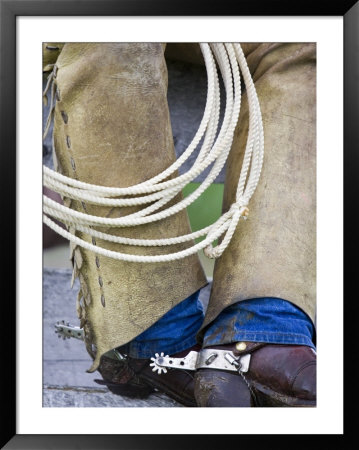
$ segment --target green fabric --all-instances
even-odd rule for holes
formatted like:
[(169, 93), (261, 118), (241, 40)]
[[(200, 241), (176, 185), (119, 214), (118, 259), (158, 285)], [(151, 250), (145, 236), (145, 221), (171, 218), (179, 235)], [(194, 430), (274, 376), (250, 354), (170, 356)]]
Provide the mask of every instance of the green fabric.
[[(197, 231), (215, 222), (221, 215), (223, 197), (224, 185), (221, 183), (214, 183), (208, 187), (208, 188), (197, 200), (187, 207), (187, 211), (191, 225), (192, 231)], [(200, 183), (189, 183), (183, 190), (184, 197), (188, 196), (200, 186)], [(202, 241), (204, 237), (196, 238), (196, 242)]]

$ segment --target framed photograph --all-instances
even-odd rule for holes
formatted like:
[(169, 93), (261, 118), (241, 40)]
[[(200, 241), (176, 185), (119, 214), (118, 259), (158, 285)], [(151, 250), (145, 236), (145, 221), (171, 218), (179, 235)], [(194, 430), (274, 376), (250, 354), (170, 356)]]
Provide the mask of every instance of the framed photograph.
[[(306, 2), (298, 6), (276, 1), (269, 11), (266, 2), (233, 6), (229, 4), (199, 6), (187, 2), (137, 1), (7, 1), (1, 0), (1, 160), (3, 191), (6, 195), (3, 248), (6, 255), (3, 276), (5, 289), (4, 334), (5, 367), (4, 374), (2, 448), (159, 448), (183, 448), (191, 438), (194, 446), (236, 442), (240, 439), (289, 439), (295, 435), (310, 439), (314, 435), (328, 435), (339, 440), (344, 437), (343, 358), (344, 281), (353, 280), (353, 270), (343, 271), (343, 213), (347, 205), (346, 232), (355, 237), (354, 182), (358, 161), (355, 150), (358, 140), (358, 29), (359, 7), (354, 0), (331, 6)], [(43, 173), (43, 161), (52, 146), (60, 146), (52, 136), (52, 105), (61, 99), (61, 90), (56, 88), (56, 61), (65, 45), (64, 67), (69, 67), (74, 55), (86, 55), (84, 67), (73, 69), (88, 84), (85, 72), (98, 69), (86, 65), (95, 47), (104, 64), (110, 43), (121, 43), (122, 71), (110, 73), (117, 81), (127, 73), (126, 46), (155, 55), (166, 44), (165, 56), (170, 87), (164, 98), (168, 100), (171, 118), (160, 118), (172, 131), (178, 158), (186, 149), (200, 124), (203, 111), (207, 108), (206, 90), (211, 58), (216, 58), (224, 80), (219, 96), (226, 97), (230, 85), (238, 86), (235, 70), (227, 79), (219, 43), (227, 43), (226, 54), (231, 62), (232, 43), (240, 43), (247, 61), (253, 44), (270, 48), (280, 42), (298, 46), (297, 55), (303, 67), (306, 56), (300, 55), (300, 46), (314, 50), (316, 61), (314, 90), (316, 98), (312, 102), (316, 125), (313, 132), (309, 123), (288, 115), (288, 126), (296, 145), (307, 145), (311, 132), (316, 143), (316, 163), (308, 163), (307, 178), (316, 198), (316, 287), (317, 309), (311, 317), (316, 326), (316, 346), (318, 350), (317, 401), (313, 408), (267, 408), (273, 404), (258, 403), (259, 408), (231, 408), (229, 404), (213, 404), (214, 408), (188, 408), (162, 393), (137, 403), (112, 393), (113, 385), (103, 374), (85, 372), (90, 368), (96, 370), (96, 349), (80, 335), (86, 322), (81, 315), (81, 302), (95, 301), (83, 291), (83, 280), (70, 292), (72, 265), (50, 268), (52, 260), (65, 260), (62, 254), (43, 253), (43, 243), (47, 235), (43, 228), (43, 210), (56, 221), (62, 215), (51, 202), (43, 203), (43, 186), (56, 186), (58, 181)], [(55, 164), (64, 164), (60, 154), (66, 149), (70, 170), (76, 172), (76, 159), (72, 153), (71, 142), (86, 145), (88, 132), (83, 129), (76, 140), (65, 130), (70, 116), (75, 122), (82, 114), (90, 119), (89, 109), (71, 109), (73, 102), (70, 98), (67, 111), (61, 109), (63, 145)], [(221, 202), (207, 208), (207, 203), (188, 213), (192, 232), (204, 227), (220, 218)], [(137, 337), (149, 327), (129, 303), (130, 313), (136, 316), (135, 324), (125, 335)], [(169, 307), (156, 310), (147, 304), (142, 315), (153, 316), (152, 323), (164, 316)], [(211, 198), (222, 197), (224, 178), (220, 168), (215, 179), (221, 188), (212, 187)], [(96, 168), (90, 160), (87, 183), (102, 184), (96, 177)], [(161, 168), (147, 167), (147, 179), (172, 164), (170, 155)], [(104, 91), (94, 114), (112, 103), (109, 95)], [(231, 209), (233, 218), (247, 215), (247, 203)], [(106, 124), (103, 134), (110, 141), (118, 119)], [(77, 233), (72, 256), (78, 267), (83, 263), (83, 256), (73, 255), (82, 235)], [(190, 196), (205, 178), (194, 178), (184, 197)], [(115, 312), (103, 293), (99, 297), (100, 307)], [(205, 267), (204, 285), (213, 278), (213, 264)], [(90, 250), (103, 235), (98, 234), (89, 239), (83, 238)], [(55, 330), (61, 336), (68, 334), (81, 338), (63, 342), (56, 339)], [(142, 110), (131, 101), (123, 107), (140, 115)], [(131, 120), (118, 109), (120, 122), (131, 128)], [(250, 175), (263, 156), (259, 156), (247, 166)], [(76, 297), (79, 288), (83, 295), (77, 302), (80, 325), (76, 322)], [(157, 116), (157, 97), (151, 97), (154, 121)], [(245, 88), (250, 102), (251, 85), (244, 74)], [(269, 69), (262, 66), (254, 79), (255, 83)], [(298, 125), (303, 139), (302, 144), (297, 141), (294, 129)], [(102, 293), (105, 278), (97, 273), (96, 277)], [(126, 346), (123, 352), (149, 358)], [(303, 69), (303, 84), (312, 82), (307, 71)], [(183, 284), (183, 299), (189, 285), (194, 282), (191, 278)], [(226, 123), (227, 111), (222, 108), (220, 123)], [(314, 406), (287, 402), (277, 406)], [(303, 235), (311, 217), (302, 219)], [(233, 57), (240, 61), (239, 50), (233, 45)], [(106, 84), (105, 77), (94, 91), (100, 92)], [(63, 97), (71, 84), (72, 80), (64, 82)], [(210, 294), (208, 290), (199, 300), (206, 303)], [(146, 224), (148, 237), (158, 238)], [(43, 89), (49, 106), (42, 107)], [(218, 247), (202, 246), (207, 252), (216, 251)], [(72, 232), (68, 226), (63, 234), (67, 240)], [(60, 192), (66, 208), (66, 196), (61, 186)], [(94, 228), (86, 220), (78, 226)], [(44, 141), (41, 133), (48, 127), (48, 136)], [(97, 257), (93, 265), (96, 271), (101, 263)], [(269, 136), (263, 145), (275, 145)], [(134, 272), (129, 270), (125, 276), (131, 281)], [(143, 123), (143, 135), (148, 139), (149, 133)], [(140, 56), (138, 64), (146, 65), (144, 56)], [(354, 245), (345, 250), (348, 259)], [(157, 288), (155, 274), (150, 284)], [(42, 69), (50, 76), (43, 80)], [(106, 317), (104, 326), (112, 329)], [(148, 280), (152, 277), (144, 272), (142, 276)], [(269, 120), (265, 110), (262, 121)], [(299, 268), (301, 255), (299, 250), (297, 264)], [(297, 304), (307, 313), (305, 304)], [(81, 215), (91, 214), (84, 208)], [(281, 142), (279, 131), (275, 142)], [(308, 201), (303, 193), (302, 204)]]

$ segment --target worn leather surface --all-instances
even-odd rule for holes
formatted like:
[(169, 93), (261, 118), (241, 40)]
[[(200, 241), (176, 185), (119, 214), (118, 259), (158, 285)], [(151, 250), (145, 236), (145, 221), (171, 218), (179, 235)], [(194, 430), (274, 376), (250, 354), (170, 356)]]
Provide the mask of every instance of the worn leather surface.
[[(54, 119), (54, 156), (56, 169), (67, 176), (98, 185), (125, 187), (139, 183), (161, 172), (175, 160), (173, 142), (166, 97), (167, 87), (167, 72), (161, 44), (141, 44), (97, 43), (74, 44), (65, 44), (56, 63), (57, 100)], [(81, 285), (78, 306), (78, 310), (85, 333), (87, 348), (91, 354), (92, 343), (97, 347), (96, 358), (90, 370), (95, 370), (102, 354), (131, 340), (150, 326), (178, 303), (206, 284), (206, 280), (197, 255), (173, 262), (151, 264), (123, 262), (100, 256), (78, 247), (72, 249), (75, 276), (79, 276)], [(182, 212), (159, 222), (133, 228), (100, 230), (129, 237), (162, 238), (189, 233), (190, 229), (186, 212)], [(65, 198), (64, 203), (79, 211), (109, 217), (120, 217), (136, 210), (135, 208), (106, 208), (69, 200)], [(105, 242), (97, 242), (108, 249), (139, 254), (159, 254), (177, 251), (186, 248), (188, 244), (153, 248), (131, 247)], [(80, 237), (89, 240), (87, 236), (79, 233)]]
[(195, 373), (194, 389), (194, 393), (198, 408), (199, 407), (250, 407), (254, 406), (250, 391), (246, 383), (237, 373), (231, 372), (225, 372), (220, 370), (200, 369)]
[(252, 353), (250, 368), (247, 377), (250, 380), (254, 380), (263, 385), (270, 386), (274, 391), (285, 394), (290, 396), (307, 400), (316, 400), (316, 356), (314, 352), (310, 347), (304, 346), (267, 345)]
[[(155, 389), (165, 393), (175, 400), (187, 406), (197, 406), (194, 394), (194, 372), (185, 370), (167, 369), (167, 373), (158, 374), (157, 372), (153, 372), (150, 359), (138, 359), (129, 357), (121, 361), (116, 361), (103, 355), (98, 370), (102, 374), (103, 380), (94, 380), (100, 384), (105, 384), (113, 393), (135, 397), (146, 397)], [(191, 350), (199, 352), (200, 346), (196, 345), (186, 350), (170, 356), (177, 358), (185, 357)]]
[[(209, 323), (226, 307), (241, 300), (263, 297), (277, 297), (291, 301), (307, 313), (314, 322), (316, 298), (316, 44), (287, 44), (265, 43), (247, 48), (247, 60), (255, 83), (263, 118), (265, 146), (263, 168), (258, 186), (249, 204), (249, 216), (247, 221), (241, 221), (229, 245), (221, 257), (216, 261), (211, 295), (203, 328)], [(248, 107), (246, 93), (244, 93), (239, 121), (227, 166), (223, 210), (227, 211), (234, 200), (248, 131)], [(223, 343), (233, 341), (232, 329), (224, 330)]]
[(213, 407), (220, 406), (246, 407), (253, 406), (253, 401), (256, 406), (265, 406), (258, 403), (264, 397), (266, 406), (315, 406), (316, 398), (316, 353), (308, 346), (260, 344), (247, 342), (247, 351), (240, 352), (236, 351), (235, 344), (224, 345), (214, 347), (231, 351), (236, 355), (250, 353), (251, 357), (249, 369), (244, 375), (257, 397), (252, 399), (249, 391), (239, 374), (219, 370), (203, 369), (196, 372), (195, 379), (195, 396), (199, 406)]
[[(136, 372), (132, 369), (127, 360), (115, 360), (106, 356), (102, 356), (100, 362), (98, 369), (103, 378), (93, 380), (98, 384), (107, 386), (111, 392), (117, 395), (124, 395), (133, 398), (147, 398), (155, 389), (147, 383), (140, 380)], [(141, 360), (142, 365), (148, 364), (148, 360)]]
[[(133, 359), (130, 363), (132, 367), (140, 366), (141, 368), (137, 373), (140, 380), (146, 382), (151, 386), (165, 393), (172, 398), (181, 403), (187, 406), (197, 406), (194, 394), (194, 371), (189, 371), (174, 369), (168, 369), (166, 373), (161, 373), (160, 376), (157, 372), (153, 372), (148, 360), (147, 364), (143, 365), (143, 360), (137, 360)], [(174, 357), (184, 357), (191, 349), (188, 350), (188, 351), (172, 355)], [(199, 352), (199, 348), (195, 350)]]

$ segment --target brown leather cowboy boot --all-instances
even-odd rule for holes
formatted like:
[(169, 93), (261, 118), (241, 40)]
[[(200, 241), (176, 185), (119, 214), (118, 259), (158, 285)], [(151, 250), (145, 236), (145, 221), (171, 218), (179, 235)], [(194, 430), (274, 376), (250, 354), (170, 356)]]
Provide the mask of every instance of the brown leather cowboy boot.
[(312, 407), (316, 405), (316, 353), (308, 346), (268, 344), (249, 342), (241, 342), (212, 347), (213, 355), (218, 350), (224, 350), (233, 355), (236, 360), (246, 355), (250, 355), (249, 368), (245, 373), (239, 371), (242, 367), (238, 366), (239, 372), (230, 372), (222, 370), (214, 370), (210, 368), (198, 370), (195, 375), (195, 396), (198, 406), (211, 407), (234, 407), (267, 406), (280, 407), (303, 406)]
[[(194, 371), (184, 371), (169, 368), (167, 372), (160, 375), (150, 367), (151, 360), (127, 357), (122, 360), (116, 360), (106, 356), (102, 356), (100, 365), (98, 369), (104, 379), (95, 381), (99, 384), (107, 386), (112, 393), (127, 396), (133, 398), (145, 398), (156, 390), (164, 393), (171, 398), (184, 405), (193, 407), (197, 406), (194, 394)], [(172, 355), (174, 358), (184, 358), (191, 350), (200, 351), (200, 346), (196, 345), (189, 349)]]

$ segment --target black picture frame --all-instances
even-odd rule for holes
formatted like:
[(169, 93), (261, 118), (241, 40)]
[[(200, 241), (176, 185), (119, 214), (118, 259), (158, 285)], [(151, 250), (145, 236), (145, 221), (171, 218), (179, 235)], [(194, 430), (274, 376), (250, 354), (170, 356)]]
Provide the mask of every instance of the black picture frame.
[[(346, 324), (344, 355), (345, 359), (346, 376), (354, 372), (355, 352), (351, 355), (350, 342), (355, 342), (353, 335), (356, 300), (352, 284), (356, 277), (355, 255), (357, 240), (358, 221), (355, 214), (358, 201), (355, 194), (357, 183), (359, 164), (358, 144), (359, 128), (359, 2), (352, 0), (344, 0), (335, 3), (303, 0), (298, 2), (260, 0), (235, 2), (224, 0), (220, 2), (197, 2), (185, 0), (53, 0), (0, 0), (0, 144), (1, 191), (7, 195), (2, 196), (7, 219), (2, 221), (2, 250), (3, 260), (2, 281), (3, 293), (2, 356), (3, 366), (1, 372), (2, 379), (1, 404), (3, 411), (1, 429), (1, 448), (14, 449), (84, 448), (89, 449), (101, 448), (142, 449), (174, 449), (245, 445), (249, 441), (253, 445), (276, 440), (276, 448), (288, 447), (287, 439), (295, 438), (299, 446), (309, 441), (312, 446), (317, 445), (317, 439), (322, 436), (295, 435), (285, 436), (279, 442), (278, 435), (188, 435), (180, 433), (176, 435), (16, 435), (16, 294), (17, 290), (16, 267), (16, 231), (17, 227), (16, 192), (16, 17), (25, 16), (181, 16), (342, 16), (344, 20), (344, 206), (345, 213), (344, 230), (347, 238), (344, 242), (344, 283), (347, 299), (344, 312)], [(344, 435), (329, 435), (333, 445), (345, 447), (344, 443), (353, 429), (355, 417), (353, 413), (346, 418)], [(350, 406), (350, 388), (352, 383), (348, 382), (344, 398), (346, 406)], [(335, 377), (335, 369), (328, 376)]]

